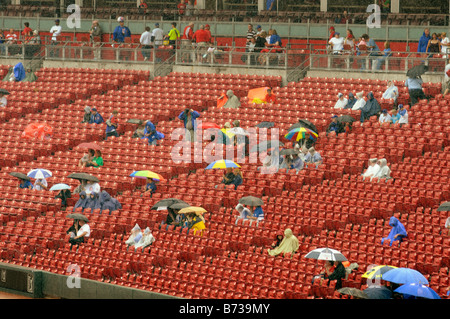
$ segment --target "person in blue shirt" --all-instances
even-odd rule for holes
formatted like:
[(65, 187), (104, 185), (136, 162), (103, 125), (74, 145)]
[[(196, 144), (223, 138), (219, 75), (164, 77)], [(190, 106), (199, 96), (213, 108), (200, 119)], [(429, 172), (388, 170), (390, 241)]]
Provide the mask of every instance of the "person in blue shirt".
[(21, 179), (20, 181), (19, 188), (22, 189), (33, 189), (33, 185), (29, 180)]
[(190, 140), (192, 142), (196, 141), (195, 140), (195, 131), (196, 127), (195, 123), (197, 118), (200, 117), (200, 113), (192, 109), (187, 108), (177, 117), (181, 120), (183, 120), (185, 129), (186, 129), (186, 140)]
[(275, 0), (267, 0), (266, 3), (266, 10), (269, 11), (275, 10), (276, 5)]
[(117, 43), (123, 43), (125, 42), (125, 38), (130, 37), (131, 37), (131, 32), (129, 28), (124, 25), (124, 20), (123, 16), (118, 18), (119, 26), (116, 27), (113, 32), (113, 41)]
[(143, 194), (148, 193), (150, 193), (150, 197), (152, 197), (153, 193), (157, 190), (157, 188), (155, 180), (151, 178), (147, 178), (147, 183), (144, 191)]
[(388, 41), (387, 40), (384, 44), (385, 48), (384, 48), (382, 57), (381, 57), (377, 59), (376, 68), (377, 70), (381, 70), (382, 65), (384, 64), (386, 60), (392, 53), (392, 51), (390, 47), (390, 42)]
[(264, 213), (261, 207), (262, 206), (257, 206), (256, 208), (252, 207), (251, 208), (252, 212), (253, 210), (253, 214), (247, 217), (250, 219), (256, 220), (258, 221), (264, 219)]
[(149, 145), (157, 145), (157, 141), (162, 139), (164, 138), (164, 134), (160, 132), (156, 131), (156, 128), (154, 124), (149, 120), (147, 120), (144, 127), (144, 134), (142, 138), (140, 139), (147, 139)]
[(427, 52), (427, 48), (429, 41), (430, 40), (431, 40), (430, 32), (428, 28), (427, 27), (424, 31), (424, 32), (420, 39), (419, 39), (417, 52), (423, 53)]
[(392, 111), (391, 120), (393, 124), (397, 123), (400, 119), (401, 117), (399, 113), (398, 115), (398, 111), (397, 109), (393, 109)]
[(100, 124), (104, 122), (104, 120), (102, 116), (98, 113), (96, 108), (92, 108), (91, 113), (91, 118), (89, 124)]

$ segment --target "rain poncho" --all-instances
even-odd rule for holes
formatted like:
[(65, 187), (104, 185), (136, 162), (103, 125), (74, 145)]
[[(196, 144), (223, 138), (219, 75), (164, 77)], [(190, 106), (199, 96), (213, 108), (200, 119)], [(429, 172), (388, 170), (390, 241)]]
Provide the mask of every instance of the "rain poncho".
[(343, 108), (346, 109), (352, 109), (353, 107), (357, 101), (354, 95), (350, 92), (349, 94), (348, 92), (348, 100), (347, 105)]
[(136, 248), (144, 248), (152, 244), (155, 240), (154, 236), (153, 236), (149, 227), (147, 227), (144, 231), (143, 235), (142, 236), (138, 242), (133, 246)]
[[(374, 158), (373, 159), (369, 159), (369, 165), (367, 169), (363, 174), (364, 177), (372, 177), (377, 174), (380, 169), (380, 166), (376, 163), (378, 159)], [(375, 165), (370, 165), (373, 164)]]
[(25, 69), (22, 63), (20, 62), (14, 66), (13, 70), (15, 81), (21, 81), (25, 79), (26, 75)]
[(139, 242), (142, 237), (142, 232), (140, 226), (137, 224), (135, 224), (135, 225), (131, 231), (129, 238), (124, 242), (128, 245), (133, 246)]
[(112, 198), (110, 194), (104, 190), (103, 190), (100, 195), (99, 198), (101, 206), (101, 210), (109, 210), (110, 212), (120, 209), (118, 203), (118, 202), (116, 199)]
[[(403, 224), (395, 217), (391, 217), (389, 222), (389, 226), (393, 227), (392, 228), (388, 236), (384, 238), (382, 238), (381, 243), (382, 244), (383, 244), (385, 240), (390, 240), (390, 244), (392, 247), (393, 242), (398, 240), (401, 241), (403, 237), (407, 237), (407, 233), (405, 228)], [(394, 236), (399, 235), (396, 237)]]
[(299, 242), (296, 236), (294, 236), (292, 230), (288, 228), (289, 229), (286, 229), (284, 233), (284, 237), (279, 246), (274, 249), (269, 249), (267, 253), (271, 256), (276, 256), (283, 253), (293, 253), (297, 251), (299, 247)]
[(361, 109), (365, 106), (366, 102), (364, 98), (362, 97), (363, 93), (364, 92), (359, 92), (357, 93), (356, 94), (356, 101), (352, 108), (352, 110), (357, 110)]
[(417, 52), (427, 52), (427, 48), (429, 40), (431, 39), (431, 37), (430, 35), (426, 36), (425, 31), (419, 40)]
[(241, 105), (239, 98), (235, 95), (234, 94), (232, 90), (228, 90), (226, 94), (228, 98), (227, 102), (223, 105), (223, 108), (231, 108), (235, 109), (240, 107)]
[(342, 93), (339, 93), (338, 95), (338, 99), (336, 103), (335, 104), (334, 108), (337, 109), (344, 109), (348, 103), (348, 100), (344, 97)]
[(35, 183), (33, 188), (36, 190), (43, 190), (46, 189), (37, 183), (39, 183), (46, 187), (48, 186), (48, 184), (46, 180), (47, 179), (36, 179)]
[(380, 104), (378, 102), (374, 97), (373, 93), (369, 92), (367, 95), (368, 100), (364, 106), (361, 110), (361, 117), (360, 121), (364, 123), (364, 120), (368, 119), (372, 116), (377, 115), (381, 110)]
[(384, 99), (392, 99), (396, 100), (398, 96), (398, 87), (391, 83), (391, 84), (386, 90), (383, 94), (382, 97)]
[(380, 168), (377, 173), (372, 177), (374, 178), (390, 178), (390, 174), (391, 170), (390, 169), (387, 165), (387, 160), (383, 158), (383, 159), (380, 160)]
[(194, 231), (194, 233), (195, 235), (198, 230), (202, 235), (204, 229), (206, 229), (205, 223), (203, 218), (199, 216), (194, 216), (192, 220), (189, 224), (188, 227)]
[(90, 193), (89, 197), (87, 199), (86, 204), (84, 208), (88, 210), (91, 209), (91, 212), (96, 209), (101, 209), (101, 205), (99, 197), (99, 193), (92, 192), (94, 193)]
[(85, 191), (81, 191), (80, 194), (79, 198), (74, 207), (73, 211), (75, 211), (77, 208), (82, 207), (84, 211), (84, 207), (85, 208), (88, 198), (87, 195)]
[(241, 219), (248, 219), (248, 216), (252, 214), (251, 213), (249, 209), (244, 207), (242, 204), (238, 204), (235, 208), (239, 213), (240, 214), (239, 217)]

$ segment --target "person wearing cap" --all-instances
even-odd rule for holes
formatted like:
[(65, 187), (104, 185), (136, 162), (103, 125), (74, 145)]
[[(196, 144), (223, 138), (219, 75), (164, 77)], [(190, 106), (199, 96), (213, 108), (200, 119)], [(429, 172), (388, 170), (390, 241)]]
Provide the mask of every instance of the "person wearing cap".
[(100, 42), (95, 40), (97, 39), (101, 42), (101, 40), (97, 38), (99, 38), (101, 37), (102, 31), (100, 26), (98, 20), (94, 20), (89, 31), (90, 36), (90, 40), (93, 44), (93, 42)]
[(335, 104), (334, 108), (337, 109), (343, 109), (347, 106), (348, 102), (348, 101), (342, 93), (338, 93), (338, 99), (336, 103)]
[(202, 57), (206, 48), (209, 44), (211, 40), (209, 33), (205, 30), (204, 25), (200, 25), (199, 29), (193, 33), (193, 42), (195, 41), (197, 48), (197, 62), (202, 62), (203, 58)]
[(400, 125), (401, 126), (408, 123), (408, 113), (406, 109), (404, 108), (403, 104), (399, 104), (398, 107), (398, 113), (400, 117), (398, 121), (398, 122)]
[(338, 116), (337, 115), (333, 115), (332, 118), (332, 120), (328, 127), (326, 131), (327, 133), (327, 134), (331, 132), (335, 132), (336, 134), (340, 134), (338, 133), (342, 132), (342, 125), (337, 120)]
[(344, 38), (340, 37), (340, 33), (339, 32), (335, 32), (334, 35), (334, 37), (329, 40), (329, 43), (332, 47), (332, 53), (335, 54), (339, 54), (342, 52), (344, 43)]
[(205, 32), (206, 32), (209, 39), (208, 43), (209, 42), (210, 43), (214, 42), (212, 40), (212, 35), (210, 30), (210, 26), (209, 24), (205, 24)]
[(125, 42), (125, 38), (131, 37), (131, 33), (130, 29), (126, 26), (124, 24), (124, 19), (123, 17), (119, 17), (118, 19), (119, 25), (114, 29), (113, 34), (113, 42), (118, 43), (123, 43)]
[[(57, 19), (55, 20), (55, 24), (50, 30), (51, 36), (52, 34), (51, 41), (51, 45), (58, 45), (58, 38), (61, 34), (62, 30), (62, 28), (60, 25), (60, 21), (61, 20)], [(59, 55), (59, 51), (55, 50), (50, 50), (50, 56), (53, 57), (57, 55)]]
[(88, 106), (86, 106), (84, 110), (85, 113), (84, 114), (83, 119), (81, 123), (89, 123), (91, 119), (91, 108)]
[(261, 26), (262, 25), (257, 25), (256, 30), (256, 35), (255, 33), (256, 36), (260, 34), (264, 31)]
[(390, 115), (386, 109), (383, 109), (381, 114), (379, 118), (379, 123), (391, 123), (392, 121), (391, 115)]
[(190, 142), (194, 142), (195, 138), (196, 120), (196, 119), (201, 116), (200, 113), (192, 109), (186, 108), (184, 111), (179, 114), (178, 118), (184, 122), (184, 126), (186, 131), (186, 139), (192, 141)]
[(155, 49), (159, 48), (158, 47), (163, 45), (164, 33), (164, 32), (160, 27), (159, 23), (155, 23), (155, 27), (152, 31), (152, 35)]
[(117, 131), (119, 124), (117, 116), (118, 112), (117, 110), (113, 110), (111, 115), (107, 121), (106, 121), (105, 140), (110, 136), (120, 137)]
[(104, 122), (104, 120), (102, 116), (98, 113), (96, 108), (92, 108), (91, 111), (91, 118), (89, 124), (100, 124)]

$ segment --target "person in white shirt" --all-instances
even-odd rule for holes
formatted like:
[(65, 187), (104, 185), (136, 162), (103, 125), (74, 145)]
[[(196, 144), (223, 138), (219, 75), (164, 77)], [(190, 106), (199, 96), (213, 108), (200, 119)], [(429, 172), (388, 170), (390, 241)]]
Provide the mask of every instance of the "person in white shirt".
[(389, 123), (393, 121), (392, 120), (391, 116), (386, 109), (383, 109), (381, 115), (380, 113), (379, 122), (382, 123), (387, 123), (385, 122)]
[(48, 184), (45, 178), (41, 179), (36, 179), (35, 183), (33, 187), (36, 190), (46, 190), (48, 186)]
[(399, 93), (398, 91), (398, 87), (394, 85), (392, 80), (389, 80), (388, 82), (388, 86), (385, 92), (383, 93), (382, 98), (385, 99), (394, 99), (394, 101), (396, 101), (398, 97)]
[(87, 181), (85, 189), (86, 194), (88, 195), (92, 193), (100, 193), (101, 190), (100, 185), (96, 182), (91, 181)]
[(150, 27), (146, 26), (145, 29), (145, 30), (141, 35), (140, 39), (140, 43), (142, 46), (142, 54), (144, 57), (144, 61), (147, 61), (150, 57), (150, 52), (152, 40), (151, 42), (152, 33), (150, 31)]
[(448, 37), (447, 37), (445, 32), (442, 32), (441, 35), (441, 52), (443, 56), (444, 59), (448, 58), (447, 57), (447, 49), (450, 49), (450, 41)]
[(7, 105), (7, 100), (6, 96), (2, 93), (0, 91), (0, 107), (6, 107)]
[(336, 103), (335, 104), (334, 108), (337, 109), (344, 109), (348, 102), (348, 100), (344, 97), (345, 96), (341, 93), (338, 94), (338, 99)]
[[(55, 20), (55, 24), (50, 30), (51, 35), (52, 33), (51, 44), (53, 45), (57, 45), (58, 43), (58, 38), (61, 34), (62, 30), (62, 28), (59, 23), (60, 23), (60, 20), (58, 19)], [(58, 50), (52, 49), (50, 51), (50, 57), (58, 56), (59, 54)]]
[(363, 97), (363, 92), (359, 92), (355, 94), (357, 100), (355, 104), (353, 105), (352, 110), (358, 110), (364, 107), (366, 103), (365, 99)]
[(89, 237), (91, 232), (89, 224), (86, 221), (82, 220), (78, 220), (75, 224), (75, 226), (76, 234), (72, 235), (70, 239), (69, 238), (69, 243), (74, 244), (72, 245), (77, 244), (85, 242)]
[(159, 27), (159, 23), (155, 23), (155, 27), (152, 32), (152, 36), (154, 37), (154, 45), (156, 49), (160, 46), (163, 45), (164, 31)]
[(444, 75), (444, 85), (445, 87), (444, 96), (449, 92), (450, 88), (450, 76), (449, 78), (450, 70), (450, 63), (449, 63), (445, 66)]
[(332, 47), (333, 54), (338, 54), (342, 52), (344, 44), (344, 38), (340, 37), (340, 33), (338, 32), (336, 32), (334, 36), (334, 37), (329, 40), (329, 43)]

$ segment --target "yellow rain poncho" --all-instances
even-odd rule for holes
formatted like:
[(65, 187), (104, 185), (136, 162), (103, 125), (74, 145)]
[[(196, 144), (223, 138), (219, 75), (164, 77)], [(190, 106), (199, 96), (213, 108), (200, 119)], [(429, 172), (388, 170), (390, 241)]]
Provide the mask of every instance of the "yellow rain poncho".
[(283, 239), (279, 246), (274, 249), (269, 249), (267, 253), (271, 256), (275, 256), (280, 254), (289, 253), (293, 253), (298, 250), (299, 246), (299, 242), (296, 236), (294, 236), (292, 230), (288, 228), (288, 229), (285, 230)]

